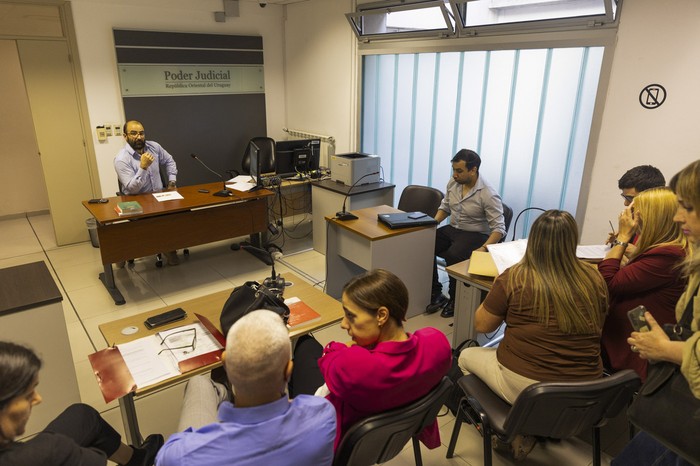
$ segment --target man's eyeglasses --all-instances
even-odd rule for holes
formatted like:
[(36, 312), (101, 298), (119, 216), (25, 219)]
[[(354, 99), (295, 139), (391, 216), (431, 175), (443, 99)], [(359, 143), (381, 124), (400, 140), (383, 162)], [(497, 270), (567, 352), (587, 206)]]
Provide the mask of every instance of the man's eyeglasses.
[(620, 193), (621, 197), (626, 201), (630, 203), (633, 202), (635, 196), (633, 195), (627, 195)]
[(143, 131), (129, 131), (127, 134), (132, 137), (143, 136), (145, 136), (145, 132)]
[(164, 345), (167, 347), (158, 352), (159, 355), (166, 351), (172, 351), (174, 350), (192, 348), (188, 351), (183, 352), (186, 353), (193, 352), (196, 348), (196, 328), (190, 328), (171, 333), (164, 337), (161, 336), (161, 341), (160, 346)]

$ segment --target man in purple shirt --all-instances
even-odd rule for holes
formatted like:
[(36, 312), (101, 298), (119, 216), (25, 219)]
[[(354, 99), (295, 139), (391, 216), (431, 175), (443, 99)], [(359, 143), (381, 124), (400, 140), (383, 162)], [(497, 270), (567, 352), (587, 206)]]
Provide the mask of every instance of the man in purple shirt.
[(292, 369), (291, 346), (286, 326), (276, 313), (264, 309), (247, 314), (237, 321), (228, 332), (225, 351), (222, 357), (227, 375), (232, 386), (235, 400), (228, 402), (225, 387), (202, 376), (191, 379), (187, 386), (180, 421), (180, 428), (186, 430), (172, 435), (161, 449), (156, 459), (156, 466), (199, 464), (211, 466), (222, 465), (331, 465), (333, 460), (333, 444), (336, 432), (336, 415), (333, 406), (324, 398), (301, 394), (290, 401), (285, 391)]

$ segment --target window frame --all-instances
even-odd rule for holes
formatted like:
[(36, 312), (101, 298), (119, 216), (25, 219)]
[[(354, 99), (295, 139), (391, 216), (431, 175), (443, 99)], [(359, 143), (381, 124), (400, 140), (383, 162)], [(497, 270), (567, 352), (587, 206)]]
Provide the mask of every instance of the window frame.
[[(373, 3), (358, 5), (356, 12), (344, 14), (359, 41), (368, 42), (372, 40), (405, 39), (430, 37), (437, 38), (454, 37), (457, 33), (456, 24), (457, 20), (454, 16), (452, 10), (448, 8), (447, 0), (403, 0), (405, 1)], [(376, 16), (394, 12), (408, 11), (425, 9), (439, 7), (445, 22), (445, 29), (430, 29), (405, 32), (373, 33), (365, 34), (359, 25), (363, 22), (366, 16)]]
[[(546, 19), (517, 22), (475, 26), (466, 26), (463, 12), (466, 11), (466, 5), (477, 0), (449, 0), (455, 20), (459, 37), (470, 37), (480, 35), (523, 33), (540, 31), (586, 29), (604, 27), (617, 27), (620, 9), (622, 5), (622, 0), (617, 1), (617, 14), (613, 18), (612, 2), (617, 0), (602, 0), (605, 8), (605, 13), (601, 15), (590, 15), (577, 17)], [(461, 8), (462, 4), (465, 8)]]
[[(474, 26), (465, 26), (465, 15), (467, 4), (478, 0), (390, 0), (357, 5), (355, 12), (344, 14), (358, 40), (365, 43), (375, 41), (428, 38), (437, 39), (449, 39), (457, 37), (472, 38), (480, 36), (522, 34), (530, 33), (618, 28), (623, 0), (601, 0), (605, 8), (605, 14), (574, 17), (535, 20)], [(408, 32), (366, 33), (362, 31), (361, 25), (366, 16), (378, 16), (393, 12), (427, 9), (439, 7), (445, 21), (446, 29), (436, 29), (416, 30)], [(613, 1), (617, 6), (613, 15)]]

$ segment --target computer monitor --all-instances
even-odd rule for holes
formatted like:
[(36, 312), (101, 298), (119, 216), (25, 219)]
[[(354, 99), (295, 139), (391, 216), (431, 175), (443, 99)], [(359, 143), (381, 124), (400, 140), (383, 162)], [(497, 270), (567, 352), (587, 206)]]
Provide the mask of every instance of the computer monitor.
[(320, 139), (304, 139), (300, 140), (277, 141), (275, 149), (276, 155), (276, 171), (279, 176), (292, 175), (299, 173), (305, 173), (319, 169), (320, 151)]
[(260, 178), (260, 149), (252, 140), (249, 141), (249, 145), (248, 149), (250, 157), (250, 170), (251, 182), (256, 184), (256, 186), (260, 186), (261, 181)]

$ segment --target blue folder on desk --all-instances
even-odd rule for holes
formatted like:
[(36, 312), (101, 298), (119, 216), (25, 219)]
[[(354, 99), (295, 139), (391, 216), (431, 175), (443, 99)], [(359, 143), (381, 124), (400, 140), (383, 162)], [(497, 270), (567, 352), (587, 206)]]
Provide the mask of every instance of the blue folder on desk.
[(432, 217), (421, 212), (401, 212), (397, 213), (378, 214), (378, 220), (386, 225), (391, 229), (396, 229), (421, 226), (430, 225), (436, 225), (438, 222)]

